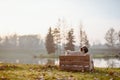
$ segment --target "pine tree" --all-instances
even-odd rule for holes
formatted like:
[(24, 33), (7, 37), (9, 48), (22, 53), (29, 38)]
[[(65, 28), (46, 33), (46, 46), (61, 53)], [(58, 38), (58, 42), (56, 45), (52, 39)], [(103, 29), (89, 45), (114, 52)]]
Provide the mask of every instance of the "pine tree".
[(45, 43), (48, 54), (55, 53), (55, 45), (52, 33), (51, 27), (50, 26), (49, 31), (46, 37), (46, 43)]
[(68, 50), (74, 51), (75, 50), (74, 47), (75, 47), (74, 43), (74, 41), (75, 43), (73, 34), (74, 32), (72, 28), (68, 33), (66, 46), (65, 49)]

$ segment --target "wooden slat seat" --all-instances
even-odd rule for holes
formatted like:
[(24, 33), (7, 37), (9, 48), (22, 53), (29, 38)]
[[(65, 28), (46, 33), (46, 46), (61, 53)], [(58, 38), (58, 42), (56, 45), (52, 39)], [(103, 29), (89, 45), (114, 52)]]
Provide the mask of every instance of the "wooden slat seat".
[(89, 70), (90, 70), (90, 56), (89, 55), (83, 56), (85, 55), (63, 55), (59, 56), (59, 65), (61, 70), (65, 70), (74, 71)]

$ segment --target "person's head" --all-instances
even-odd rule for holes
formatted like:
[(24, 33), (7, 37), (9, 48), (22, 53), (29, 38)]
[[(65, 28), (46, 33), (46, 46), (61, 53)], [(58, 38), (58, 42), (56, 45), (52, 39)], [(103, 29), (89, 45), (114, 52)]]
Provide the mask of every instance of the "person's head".
[(86, 53), (88, 52), (88, 48), (85, 46), (84, 45), (81, 49), (81, 52)]

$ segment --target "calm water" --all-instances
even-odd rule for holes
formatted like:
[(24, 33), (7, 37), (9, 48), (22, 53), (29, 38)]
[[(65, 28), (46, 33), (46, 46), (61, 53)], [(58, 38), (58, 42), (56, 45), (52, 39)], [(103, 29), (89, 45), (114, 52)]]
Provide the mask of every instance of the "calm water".
[[(9, 63), (17, 63), (30, 64), (42, 64), (43, 65), (48, 64), (52, 64), (59, 65), (59, 59), (47, 58), (40, 58), (42, 59), (38, 58), (28, 57), (22, 58), (16, 57), (18, 58), (0, 58), (0, 62)], [(114, 59), (116, 58), (112, 59), (106, 59), (101, 58), (97, 59), (93, 59), (94, 63), (94, 66), (97, 67), (115, 67), (120, 68), (120, 59)]]
[(120, 68), (120, 59), (113, 58), (107, 59), (102, 58), (100, 59), (93, 59), (95, 67), (113, 67)]
[[(5, 54), (0, 54), (0, 64), (1, 62), (6, 63), (16, 63), (31, 64), (43, 64), (41, 65), (50, 64), (54, 64), (59, 65), (59, 59), (55, 58), (57, 59), (49, 58), (34, 58), (33, 56), (34, 54), (29, 55), (31, 54), (21, 53), (17, 54), (19, 53), (15, 54), (17, 53), (7, 53)], [(120, 69), (120, 59), (114, 59), (116, 58), (112, 59), (113, 58), (109, 59), (100, 58), (98, 59), (93, 59), (94, 63), (94, 66), (97, 67), (119, 67)]]

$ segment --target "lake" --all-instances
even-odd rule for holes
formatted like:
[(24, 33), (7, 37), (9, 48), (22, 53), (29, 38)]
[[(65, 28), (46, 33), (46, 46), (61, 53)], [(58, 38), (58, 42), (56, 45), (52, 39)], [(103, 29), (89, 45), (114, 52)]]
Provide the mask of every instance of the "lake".
[[(16, 57), (12, 58), (8, 57), (0, 57), (0, 63), (3, 63), (1, 62), (6, 63), (15, 63), (30, 64), (42, 64), (43, 65), (48, 64), (52, 64), (59, 65), (59, 59), (57, 58), (40, 58), (26, 57), (20, 58), (22, 57)], [(93, 58), (94, 64), (94, 66), (97, 67), (111, 67), (120, 68), (120, 59), (112, 58), (108, 59), (100, 58), (95, 58), (94, 60)]]
[[(7, 53), (0, 53), (0, 63), (3, 63), (1, 62), (6, 63), (15, 63), (30, 64), (43, 64), (41, 65), (50, 64), (54, 64), (59, 65), (59, 59), (55, 58), (36, 58), (32, 57), (35, 55), (35, 52), (34, 54), (26, 53), (14, 53), (10, 52), (12, 53), (9, 52)], [(120, 59), (114, 58), (107, 59), (105, 58), (95, 58), (94, 60), (93, 58), (94, 64), (94, 66), (97, 67), (116, 67), (120, 68)], [(36, 54), (37, 55), (37, 52)]]

